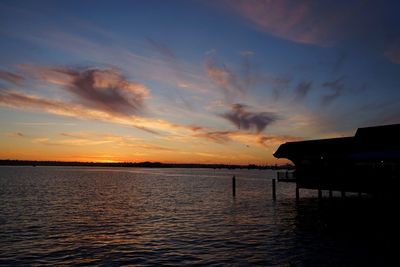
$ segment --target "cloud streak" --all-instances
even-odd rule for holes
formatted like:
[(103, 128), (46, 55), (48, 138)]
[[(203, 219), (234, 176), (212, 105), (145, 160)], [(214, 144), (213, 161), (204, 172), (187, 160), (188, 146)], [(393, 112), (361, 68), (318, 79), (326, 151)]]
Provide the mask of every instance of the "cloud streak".
[(149, 119), (135, 116), (120, 116), (117, 114), (105, 112), (107, 111), (91, 109), (81, 105), (61, 100), (49, 99), (8, 90), (0, 91), (0, 106), (4, 106), (17, 109), (26, 110), (35, 110), (63, 116), (74, 117), (80, 119), (85, 119), (102, 121), (129, 126), (154, 134), (159, 134), (158, 130), (165, 131), (170, 131), (176, 129), (178, 126), (162, 120)]
[(342, 94), (345, 87), (343, 81), (344, 81), (344, 77), (343, 76), (333, 81), (326, 82), (322, 84), (323, 87), (328, 88), (331, 92), (328, 94), (323, 95), (321, 98), (321, 104), (325, 106), (330, 104)]
[(244, 94), (244, 88), (242, 83), (237, 75), (225, 65), (223, 64), (219, 66), (214, 59), (208, 58), (205, 63), (205, 68), (208, 76), (216, 85), (222, 89), (225, 97), (228, 102), (229, 102), (236, 98), (236, 97)]
[(174, 60), (176, 59), (176, 55), (175, 54), (166, 44), (155, 40), (151, 38), (147, 37), (146, 40), (150, 47), (155, 50), (159, 53), (166, 59), (170, 59)]
[(236, 1), (225, 1), (237, 14), (247, 19), (263, 31), (278, 37), (299, 43), (312, 44), (320, 46), (330, 46), (342, 39), (347, 33), (347, 29), (351, 26), (354, 13), (364, 8), (363, 1), (357, 1), (350, 3), (340, 3), (337, 1), (330, 1), (308, 0), (301, 1), (281, 0), (277, 1), (259, 0), (234, 0)]
[(276, 114), (269, 112), (254, 112), (248, 111), (248, 107), (249, 106), (237, 103), (231, 106), (231, 110), (225, 113), (220, 115), (223, 118), (229, 121), (239, 129), (244, 130), (254, 130), (258, 133), (262, 132), (266, 127), (277, 120)]
[(213, 56), (214, 53), (210, 53), (206, 59), (204, 67), (208, 77), (217, 87), (221, 89), (224, 95), (226, 102), (231, 103), (236, 99), (240, 97), (243, 98), (246, 94), (249, 89), (256, 84), (261, 81), (261, 77), (255, 73), (250, 58), (255, 54), (249, 50), (240, 52), (242, 62), (236, 71), (230, 68), (225, 64), (219, 64)]
[(0, 70), (0, 80), (3, 80), (13, 84), (18, 85), (24, 80), (24, 77), (18, 74), (7, 71)]
[(302, 140), (302, 138), (290, 136), (282, 135), (284, 136), (259, 136), (257, 139), (257, 143), (265, 147), (277, 146), (282, 144), (286, 142), (298, 141)]
[(311, 89), (312, 89), (312, 84), (311, 80), (310, 82), (301, 81), (296, 87), (294, 92), (295, 94), (295, 100), (301, 100), (305, 98), (308, 94)]
[(198, 133), (193, 135), (194, 137), (198, 137), (206, 139), (210, 141), (222, 144), (224, 144), (232, 140), (230, 136), (232, 135), (232, 132), (230, 131), (204, 131), (206, 132)]

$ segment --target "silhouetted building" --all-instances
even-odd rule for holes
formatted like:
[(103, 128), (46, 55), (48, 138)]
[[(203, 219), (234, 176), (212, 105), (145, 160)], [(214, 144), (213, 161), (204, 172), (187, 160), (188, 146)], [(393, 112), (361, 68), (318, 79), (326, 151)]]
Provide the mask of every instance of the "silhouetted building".
[(283, 143), (273, 155), (277, 158), (286, 158), (292, 161), (295, 165), (294, 179), (292, 181), (297, 183), (298, 188), (319, 189), (334, 190), (351, 192), (382, 193), (388, 194), (393, 193), (399, 190), (400, 180), (400, 124), (363, 128), (359, 128), (354, 137), (349, 137), (304, 141)]

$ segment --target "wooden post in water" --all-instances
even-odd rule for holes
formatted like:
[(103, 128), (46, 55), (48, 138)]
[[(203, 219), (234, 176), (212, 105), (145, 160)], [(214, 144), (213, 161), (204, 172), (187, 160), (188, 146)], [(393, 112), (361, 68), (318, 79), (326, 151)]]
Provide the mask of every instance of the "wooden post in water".
[(346, 194), (345, 196), (345, 191), (341, 191), (341, 197), (344, 198), (345, 198)]
[(273, 200), (276, 200), (276, 179), (272, 179), (272, 194)]
[(332, 190), (329, 190), (329, 198), (332, 198), (333, 196), (333, 194)]
[(300, 198), (299, 192), (299, 188), (296, 183), (296, 201), (299, 201), (299, 196)]
[(318, 200), (321, 201), (322, 199), (322, 190), (320, 189), (318, 189)]
[(236, 192), (236, 179), (234, 175), (232, 178), (232, 193), (235, 198)]

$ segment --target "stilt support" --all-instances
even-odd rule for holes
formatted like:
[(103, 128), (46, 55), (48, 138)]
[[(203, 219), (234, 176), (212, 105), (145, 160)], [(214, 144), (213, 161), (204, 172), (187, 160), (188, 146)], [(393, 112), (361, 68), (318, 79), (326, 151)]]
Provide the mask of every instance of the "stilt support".
[(236, 192), (236, 179), (234, 175), (232, 178), (232, 194), (235, 198)]
[(272, 179), (272, 196), (273, 200), (276, 200), (276, 179)]

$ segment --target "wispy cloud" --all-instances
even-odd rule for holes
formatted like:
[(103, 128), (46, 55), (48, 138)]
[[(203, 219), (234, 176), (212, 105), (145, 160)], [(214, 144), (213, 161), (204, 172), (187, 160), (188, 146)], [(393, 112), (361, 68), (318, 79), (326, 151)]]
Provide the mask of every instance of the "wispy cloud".
[(85, 119), (103, 121), (111, 123), (115, 123), (132, 127), (154, 134), (158, 134), (158, 130), (165, 131), (176, 130), (177, 126), (166, 121), (158, 119), (152, 119), (134, 116), (120, 116), (117, 114), (111, 113), (101, 110), (91, 109), (81, 105), (61, 100), (59, 100), (44, 98), (32, 95), (28, 95), (14, 91), (4, 90), (6, 91), (0, 91), (0, 106), (4, 106), (24, 110), (33, 110), (64, 116), (73, 117), (79, 119)]
[(349, 22), (353, 17), (354, 12), (363, 8), (363, 1), (355, 1), (351, 3), (346, 2), (342, 3), (334, 1), (305, 0), (301, 1), (281, 0), (277, 1), (261, 0), (237, 0), (233, 1), (226, 1), (231, 8), (241, 16), (252, 22), (261, 29), (266, 32), (284, 39), (300, 43), (312, 44), (322, 46), (329, 46), (335, 43), (342, 38), (346, 33), (344, 29), (349, 28)]
[(233, 100), (239, 96), (243, 96), (244, 92), (244, 88), (238, 76), (224, 64), (218, 65), (213, 58), (209, 57), (206, 61), (205, 66), (206, 71), (209, 77), (216, 85), (222, 89), (225, 97), (228, 102)]
[(322, 84), (323, 87), (328, 88), (331, 92), (322, 96), (321, 99), (321, 104), (325, 106), (330, 104), (330, 103), (336, 99), (342, 94), (345, 87), (344, 85), (344, 81), (345, 77), (343, 76), (333, 81), (329, 81)]
[[(70, 100), (46, 98), (41, 96), (27, 94), (13, 90), (5, 90), (0, 90), (0, 106), (4, 106), (10, 108), (22, 110), (43, 112), (63, 116), (71, 117), (82, 120), (94, 120), (107, 122), (135, 128), (155, 135), (185, 135), (207, 129), (200, 126), (189, 124), (189, 125), (173, 123), (162, 119), (142, 116), (135, 114), (132, 115), (123, 113), (119, 113), (109, 109), (101, 107), (84, 105), (83, 103), (76, 103)], [(54, 125), (47, 123), (24, 123), (29, 126), (36, 125)], [(64, 86), (68, 85), (71, 83), (63, 81)], [(100, 90), (99, 84), (97, 89)]]
[(302, 138), (290, 136), (283, 135), (285, 136), (281, 136), (277, 135), (279, 136), (259, 136), (257, 140), (257, 143), (265, 147), (272, 147), (280, 145), (283, 143), (287, 142), (298, 141), (302, 140)]
[(392, 62), (398, 64), (400, 64), (400, 39), (390, 44), (386, 49), (384, 53), (385, 57), (389, 59)]
[(175, 149), (160, 145), (146, 143), (146, 141), (142, 139), (132, 136), (127, 136), (108, 134), (102, 134), (91, 132), (64, 132), (59, 134), (60, 138), (37, 137), (31, 140), (34, 143), (43, 145), (54, 146), (86, 146), (111, 145), (116, 146), (122, 148), (133, 148), (141, 150), (168, 151), (175, 151)]
[(262, 78), (254, 72), (254, 69), (251, 62), (251, 58), (255, 53), (251, 51), (244, 51), (240, 52), (241, 59), (241, 63), (235, 70), (228, 66), (224, 63), (220, 63), (216, 60), (214, 51), (210, 53), (209, 52), (204, 65), (207, 74), (210, 79), (216, 86), (222, 90), (224, 96), (227, 103), (231, 103), (237, 99), (245, 97), (250, 88), (260, 82)]
[(69, 123), (53, 122), (17, 122), (14, 124), (25, 126), (39, 127), (46, 126), (74, 126), (77, 124), (73, 123)]
[(0, 71), (0, 80), (3, 80), (13, 84), (19, 85), (24, 79), (24, 77), (18, 74), (12, 72), (1, 70)]
[(112, 143), (112, 141), (104, 140), (95, 140), (75, 139), (54, 140), (47, 138), (34, 138), (32, 142), (36, 144), (46, 145), (53, 146), (86, 146), (103, 145), (108, 143)]
[(231, 106), (231, 110), (221, 115), (220, 116), (235, 125), (238, 129), (247, 130), (254, 130), (258, 133), (263, 131), (266, 127), (277, 120), (277, 116), (273, 113), (269, 112), (253, 112), (248, 110), (249, 107), (247, 105), (236, 103)]
[(9, 137), (16, 138), (26, 137), (25, 136), (23, 133), (19, 132), (7, 132), (5, 135)]
[(147, 37), (146, 40), (150, 47), (155, 50), (160, 54), (166, 59), (170, 59), (174, 60), (176, 59), (176, 55), (175, 54), (169, 47), (169, 46), (162, 42), (154, 40), (154, 39)]
[(307, 82), (303, 81), (296, 86), (294, 93), (295, 93), (295, 100), (299, 100), (303, 99), (307, 96), (309, 92), (312, 88), (312, 83), (311, 81)]
[(285, 93), (289, 86), (292, 81), (292, 78), (283, 76), (270, 76), (268, 80), (269, 83), (272, 88), (272, 92), (274, 100), (278, 100)]
[(206, 132), (197, 133), (192, 136), (197, 137), (208, 139), (207, 140), (222, 144), (226, 143), (231, 140), (230, 135), (231, 137), (232, 133), (231, 131), (204, 131)]

